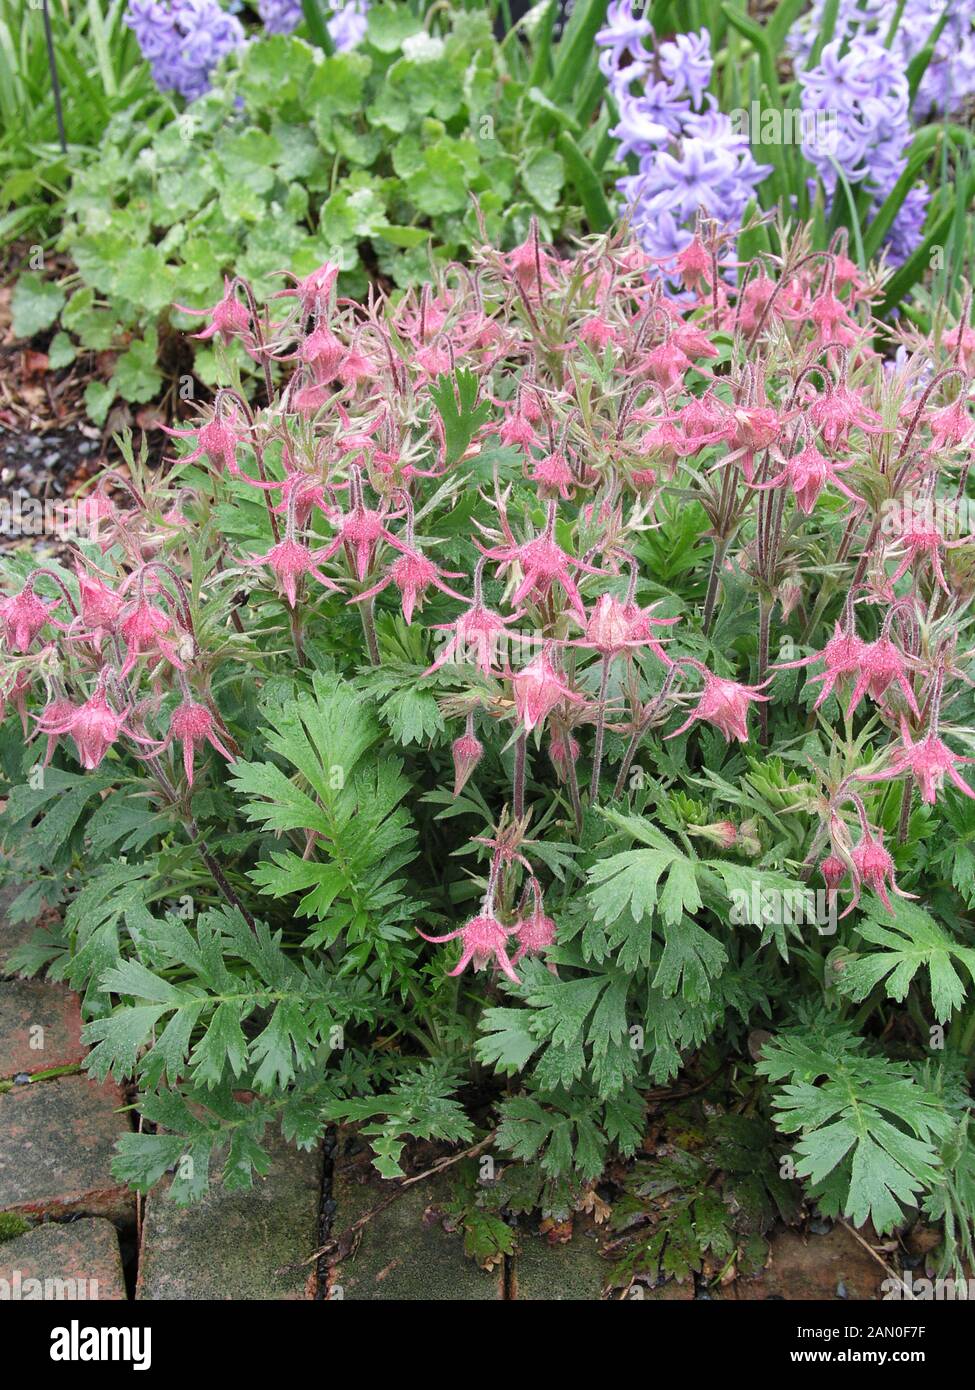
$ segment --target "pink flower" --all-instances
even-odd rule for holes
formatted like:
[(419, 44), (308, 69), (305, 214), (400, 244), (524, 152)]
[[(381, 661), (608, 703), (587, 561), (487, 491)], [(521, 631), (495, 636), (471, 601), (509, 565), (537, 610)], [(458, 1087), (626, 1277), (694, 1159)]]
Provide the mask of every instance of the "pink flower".
[(854, 631), (844, 632), (837, 621), (833, 634), (822, 651), (792, 662), (778, 663), (774, 669), (793, 669), (823, 661), (825, 665), (824, 671), (811, 679), (824, 682), (823, 688), (818, 696), (813, 708), (818, 709), (833, 691), (838, 680), (859, 671), (865, 644)]
[(84, 640), (91, 641), (98, 650), (104, 636), (117, 634), (124, 601), (118, 594), (98, 579), (90, 577), (79, 570), (77, 575), (80, 593), (81, 623), (85, 631), (78, 635)]
[(946, 774), (963, 795), (975, 799), (975, 793), (957, 771), (957, 764), (972, 764), (975, 759), (953, 753), (933, 729), (917, 742), (912, 742), (907, 726), (902, 726), (902, 746), (894, 750), (891, 764), (887, 770), (870, 777), (871, 781), (892, 780), (906, 773), (913, 774), (918, 784), (922, 801), (934, 805), (937, 793), (942, 791)]
[(323, 549), (313, 551), (296, 540), (285, 537), (262, 555), (251, 555), (247, 564), (253, 567), (266, 564), (270, 566), (279, 585), (283, 590), (289, 607), (295, 608), (298, 583), (305, 574), (311, 574), (320, 584), (333, 591), (340, 592), (338, 586), (318, 568), (327, 557), (327, 551)]
[(60, 697), (49, 702), (38, 716), (34, 716), (40, 731), (47, 734), (47, 747), (43, 763), (45, 767), (49, 765), (60, 734), (53, 729), (57, 726), (60, 732), (65, 732), (77, 713), (77, 708), (67, 697)]
[(235, 287), (230, 280), (225, 277), (224, 284), (225, 290), (223, 298), (213, 307), (205, 309), (196, 309), (177, 304), (173, 306), (181, 312), (198, 317), (207, 317), (211, 320), (209, 326), (199, 333), (191, 335), (196, 338), (207, 340), (219, 333), (225, 341), (229, 341), (238, 333), (245, 334), (249, 332), (249, 311), (236, 297)]
[(473, 917), (463, 926), (442, 936), (431, 936), (419, 931), (422, 938), (437, 945), (460, 937), (462, 941), (462, 954), (457, 966), (449, 972), (449, 976), (458, 976), (473, 961), (475, 972), (483, 969), (493, 958), (504, 974), (516, 984), (520, 982), (507, 953), (507, 940), (513, 929), (504, 927), (497, 919), (490, 908), (485, 907), (480, 915)]
[(561, 451), (554, 451), (535, 462), (534, 467), (529, 476), (530, 480), (538, 484), (542, 493), (557, 493), (562, 499), (567, 500), (576, 484), (576, 480), (568, 461)]
[(555, 501), (548, 503), (548, 520), (543, 534), (531, 540), (518, 544), (513, 541), (507, 545), (488, 550), (478, 543), (478, 547), (487, 558), (499, 560), (502, 570), (517, 562), (524, 576), (512, 597), (512, 603), (517, 604), (530, 595), (536, 600), (545, 599), (554, 583), (560, 584), (580, 622), (585, 625), (586, 617), (579, 591), (570, 573), (571, 566), (591, 574), (600, 574), (600, 570), (565, 553), (554, 540), (556, 505)]
[(562, 731), (552, 734), (549, 746), (549, 756), (560, 781), (565, 781), (568, 773), (569, 762), (576, 762), (580, 755), (580, 746), (577, 740), (566, 732)]
[(888, 887), (901, 898), (909, 899), (916, 896), (898, 888), (894, 879), (895, 868), (893, 859), (883, 845), (880, 832), (876, 837), (868, 830), (864, 830), (860, 843), (851, 850), (851, 857), (858, 876), (853, 899), (843, 914), (847, 915), (859, 902), (860, 881), (874, 890), (889, 911), (893, 911), (888, 892)]
[(520, 612), (505, 618), (475, 599), (471, 606), (452, 623), (435, 625), (438, 630), (450, 631), (454, 634), (445, 645), (440, 654), (424, 674), (428, 675), (445, 664), (458, 660), (464, 663), (472, 653), (479, 669), (486, 675), (490, 673), (494, 658), (497, 639), (503, 633), (506, 626), (521, 617)]
[[(392, 583), (399, 589), (402, 597), (402, 612), (407, 625), (411, 624), (415, 607), (431, 585), (452, 597), (465, 601), (463, 597), (443, 582), (441, 575), (445, 573), (433, 562), (419, 551), (407, 549), (393, 561), (384, 579), (349, 602), (361, 602), (374, 597)], [(449, 572), (450, 577), (461, 577), (455, 572)]]
[(458, 797), (483, 756), (483, 746), (473, 732), (473, 716), (469, 714), (464, 734), (455, 740), (452, 745), (452, 753), (455, 775), (453, 797)]
[(511, 678), (517, 714), (527, 733), (543, 722), (549, 713), (564, 700), (579, 704), (582, 698), (570, 689), (552, 663), (549, 653), (551, 646), (547, 643), (540, 653), (527, 665)]
[(187, 698), (174, 710), (166, 736), (155, 748), (155, 752), (165, 751), (175, 740), (182, 744), (184, 768), (189, 786), (193, 785), (194, 754), (197, 747), (203, 743), (208, 743), (230, 762), (234, 757), (218, 736), (213, 715), (207, 706)]
[(799, 510), (806, 515), (810, 515), (823, 488), (829, 481), (847, 498), (862, 505), (863, 499), (848, 488), (838, 476), (838, 472), (851, 466), (852, 460), (844, 462), (827, 459), (814, 445), (809, 444), (787, 461), (784, 470), (768, 482), (753, 485), (758, 490), (773, 488), (786, 484), (791, 487)]
[(45, 602), (34, 593), (33, 578), (28, 578), (21, 591), (16, 595), (0, 600), (0, 625), (6, 645), (14, 652), (27, 652), (38, 633), (51, 619), (51, 615), (58, 605), (61, 599)]
[(179, 460), (181, 464), (193, 463), (205, 455), (218, 475), (225, 470), (233, 477), (240, 473), (236, 460), (236, 449), (245, 433), (242, 420), (233, 407), (227, 415), (218, 408), (212, 419), (201, 426), (183, 429), (172, 429), (161, 425), (164, 432), (172, 437), (197, 436), (197, 448)]
[(84, 769), (93, 770), (98, 767), (124, 727), (127, 716), (118, 714), (110, 707), (104, 692), (104, 686), (101, 682), (91, 697), (82, 706), (75, 706), (66, 700), (54, 701), (37, 720), (38, 728), (49, 735), (69, 734), (75, 744), (79, 759)]
[(555, 922), (544, 913), (541, 890), (536, 879), (530, 879), (533, 896), (533, 909), (531, 914), (515, 923), (513, 930), (518, 942), (517, 948), (512, 958), (512, 964), (516, 965), (525, 955), (542, 953), (557, 942), (557, 927)]
[(751, 704), (757, 701), (766, 701), (770, 698), (759, 693), (769, 681), (757, 686), (750, 686), (731, 680), (718, 677), (701, 663), (694, 661), (686, 661), (700, 672), (704, 680), (704, 690), (697, 705), (683, 725), (666, 737), (674, 738), (687, 730), (696, 720), (705, 720), (720, 730), (728, 742), (733, 738), (743, 743), (748, 741), (747, 717)]
[(875, 642), (862, 646), (859, 656), (859, 674), (850, 699), (847, 715), (852, 715), (864, 694), (868, 692), (874, 701), (881, 702), (891, 684), (896, 684), (901, 690), (907, 703), (915, 717), (919, 717), (919, 712), (907, 672), (903, 655), (889, 638), (882, 635)]
[(155, 607), (144, 597), (138, 597), (128, 609), (126, 615), (119, 624), (119, 631), (127, 646), (127, 654), (121, 675), (126, 675), (134, 666), (140, 655), (147, 653), (157, 653), (179, 669), (183, 669), (183, 664), (173, 644), (165, 635), (171, 630), (172, 624), (167, 614)]
[(388, 531), (384, 524), (384, 513), (367, 507), (363, 499), (361, 474), (357, 466), (350, 469), (350, 511), (340, 517), (336, 536), (321, 553), (321, 561), (330, 559), (341, 546), (345, 547), (349, 560), (359, 581), (363, 581), (371, 568), (376, 547), (381, 539), (401, 551), (406, 551), (407, 547)]
[(837, 855), (830, 855), (823, 859), (819, 866), (821, 874), (829, 892), (833, 893), (839, 888), (847, 874), (847, 866)]

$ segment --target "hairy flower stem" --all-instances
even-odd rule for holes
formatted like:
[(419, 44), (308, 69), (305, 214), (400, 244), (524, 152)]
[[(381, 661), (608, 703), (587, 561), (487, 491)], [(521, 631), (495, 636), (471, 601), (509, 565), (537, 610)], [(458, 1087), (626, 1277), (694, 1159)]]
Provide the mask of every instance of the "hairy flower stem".
[(513, 813), (516, 820), (520, 820), (524, 817), (526, 765), (526, 734), (522, 733), (517, 740), (515, 746), (515, 751), (513, 781)]
[(305, 655), (302, 637), (301, 619), (297, 606), (289, 610), (291, 634), (298, 665), (302, 668), (305, 664)]
[(208, 870), (230, 905), (239, 911), (249, 927), (256, 935), (257, 929), (255, 919), (241, 901), (224, 874), (219, 864), (213, 856), (201, 834), (195, 821), (191, 818), (184, 822), (184, 827), (193, 845), (199, 852)]
[(702, 625), (705, 635), (710, 631), (717, 596), (720, 573), (728, 547), (728, 541), (724, 539), (716, 539), (713, 552), (703, 613)]
[(902, 844), (906, 843), (908, 837), (914, 785), (914, 778), (913, 773), (906, 776), (903, 787), (897, 836), (897, 843)]
[[(760, 601), (759, 612), (758, 653), (758, 669), (756, 685), (761, 685), (767, 676), (769, 659), (770, 626), (773, 602), (764, 596)], [(768, 704), (762, 702), (759, 706), (759, 734), (761, 745), (766, 748), (769, 746), (769, 721)]]
[(375, 625), (374, 608), (374, 600), (371, 599), (359, 605), (360, 616), (369, 654), (371, 664), (377, 667), (381, 665), (381, 659)]
[(571, 755), (570, 737), (566, 733), (564, 741), (566, 772), (574, 818), (577, 837), (581, 835), (583, 824), (583, 810), (581, 802), (578, 780), (575, 762)]
[(606, 699), (611, 656), (606, 654), (603, 659), (599, 694), (592, 776), (590, 788), (589, 804), (595, 804), (598, 797), (605, 731)]
[(613, 800), (622, 798), (630, 770), (639, 745), (668, 695), (676, 677), (678, 667), (671, 667), (660, 690), (645, 711), (643, 719), (631, 736), (613, 791)]

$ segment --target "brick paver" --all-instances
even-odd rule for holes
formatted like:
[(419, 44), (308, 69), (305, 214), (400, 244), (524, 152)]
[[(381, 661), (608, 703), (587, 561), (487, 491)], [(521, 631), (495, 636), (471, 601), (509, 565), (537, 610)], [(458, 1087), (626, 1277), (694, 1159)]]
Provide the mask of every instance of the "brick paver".
[(21, 1073), (33, 1074), (53, 1068), (80, 1064), (87, 1052), (81, 1040), (80, 997), (64, 986), (40, 980), (9, 980), (0, 983), (0, 1080)]
[(0, 1096), (0, 1208), (38, 1216), (74, 1213), (108, 1217), (121, 1223), (133, 1220), (134, 1198), (128, 1189), (113, 1179), (110, 1168), (115, 1141), (130, 1129), (128, 1114), (116, 1112), (125, 1102), (120, 1089), (111, 1082), (99, 1085), (80, 1075), (73, 1075), (12, 1088)]
[(66, 1222), (48, 1222), (15, 1239), (0, 1244), (0, 1300), (60, 1300), (120, 1301), (127, 1299), (116, 1228), (108, 1221), (98, 1217)]

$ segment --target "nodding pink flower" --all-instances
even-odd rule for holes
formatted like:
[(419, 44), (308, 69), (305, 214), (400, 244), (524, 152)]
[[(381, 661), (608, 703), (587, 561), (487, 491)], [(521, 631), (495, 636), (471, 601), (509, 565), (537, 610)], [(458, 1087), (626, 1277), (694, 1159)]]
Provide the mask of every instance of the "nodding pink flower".
[(295, 608), (298, 583), (304, 574), (309, 574), (325, 587), (333, 592), (340, 592), (339, 587), (318, 568), (328, 557), (326, 550), (322, 549), (313, 551), (296, 540), (286, 536), (262, 555), (251, 555), (246, 564), (250, 567), (269, 565), (291, 609)]
[(776, 288), (775, 283), (763, 271), (748, 282), (741, 294), (738, 306), (738, 313), (741, 329), (747, 334), (754, 333), (763, 318), (766, 324), (772, 323), (781, 316), (781, 308), (779, 303), (773, 303), (766, 316), (766, 312)]
[(696, 720), (704, 720), (719, 729), (728, 742), (734, 738), (743, 743), (748, 741), (747, 717), (751, 704), (757, 701), (766, 701), (770, 698), (759, 693), (768, 684), (768, 680), (757, 686), (749, 686), (739, 682), (718, 677), (700, 662), (690, 660), (683, 663), (693, 666), (704, 678), (704, 689), (697, 705), (683, 724), (666, 738), (674, 738), (686, 731)]
[(571, 690), (553, 664), (549, 654), (550, 644), (546, 644), (538, 655), (526, 666), (512, 676), (512, 686), (517, 714), (527, 733), (543, 722), (549, 713), (564, 700), (574, 703), (581, 703), (581, 697)]
[(448, 663), (453, 662), (464, 663), (472, 653), (477, 666), (486, 676), (491, 672), (497, 641), (507, 626), (522, 616), (521, 610), (507, 617), (501, 615), (485, 606), (476, 592), (472, 605), (452, 623), (435, 625), (438, 630), (452, 631), (453, 635), (447, 642), (440, 654), (432, 664), (423, 674), (428, 675)]
[(359, 602), (373, 598), (392, 583), (400, 590), (404, 621), (410, 626), (417, 602), (421, 602), (428, 588), (432, 585), (447, 595), (465, 602), (465, 597), (443, 583), (443, 575), (456, 578), (461, 576), (456, 572), (441, 571), (438, 566), (418, 550), (404, 550), (393, 562), (384, 578), (371, 588), (349, 600), (350, 603)]
[(864, 694), (868, 693), (873, 700), (880, 704), (892, 682), (898, 686), (915, 717), (920, 717), (912, 687), (909, 680), (903, 655), (888, 636), (882, 635), (877, 640), (862, 647), (859, 658), (859, 674), (853, 690), (847, 712), (848, 717), (853, 714)]
[(556, 263), (553, 257), (540, 246), (537, 228), (534, 221), (528, 239), (503, 256), (506, 268), (514, 277), (523, 292), (527, 294), (534, 290), (540, 295), (544, 288), (554, 288), (557, 284), (550, 270)]
[(521, 919), (515, 923), (513, 930), (518, 942), (517, 948), (512, 958), (512, 964), (516, 965), (526, 954), (540, 954), (557, 943), (557, 927), (553, 919), (545, 915), (541, 889), (536, 879), (532, 878), (530, 882), (533, 896), (533, 909), (530, 915)]
[(449, 972), (449, 976), (459, 976), (472, 961), (475, 971), (482, 970), (493, 959), (506, 976), (516, 984), (520, 983), (507, 952), (507, 941), (513, 929), (504, 927), (494, 914), (492, 909), (485, 905), (480, 915), (473, 917), (461, 927), (442, 936), (431, 936), (419, 931), (420, 936), (432, 943), (441, 944), (460, 937), (462, 941), (462, 954), (457, 966)]
[(674, 264), (685, 288), (694, 290), (703, 278), (713, 274), (712, 259), (710, 253), (696, 234), (692, 239), (676, 256)]
[(203, 340), (209, 340), (219, 333), (225, 341), (229, 341), (238, 334), (249, 334), (250, 318), (248, 309), (237, 299), (235, 289), (230, 280), (225, 276), (224, 285), (224, 295), (218, 303), (210, 308), (197, 309), (177, 304), (173, 306), (180, 311), (195, 317), (206, 317), (210, 319), (209, 326), (199, 333), (190, 336)]
[(273, 299), (291, 297), (297, 297), (301, 314), (306, 318), (312, 315), (318, 309), (327, 306), (333, 286), (340, 271), (340, 267), (334, 263), (327, 261), (304, 278), (292, 276), (294, 283), (269, 297)]
[(34, 639), (46, 623), (53, 621), (51, 615), (60, 603), (60, 598), (46, 603), (34, 593), (34, 581), (32, 577), (27, 579), (22, 589), (18, 594), (0, 600), (0, 623), (5, 643), (10, 650), (23, 653), (28, 651)]
[(730, 439), (735, 431), (735, 423), (710, 394), (700, 399), (695, 398), (676, 412), (673, 418), (680, 430), (684, 441), (680, 451), (685, 456), (693, 455), (711, 443)]
[(183, 464), (195, 462), (205, 455), (219, 476), (225, 469), (232, 476), (237, 476), (240, 471), (236, 461), (236, 450), (244, 434), (242, 427), (243, 422), (235, 408), (228, 414), (223, 414), (219, 407), (212, 419), (205, 424), (194, 428), (177, 429), (161, 426), (163, 432), (172, 437), (197, 436), (197, 446), (195, 450), (178, 461)]
[(620, 339), (617, 330), (604, 318), (597, 313), (587, 318), (578, 328), (578, 340), (597, 352), (601, 352), (608, 343), (617, 343)]
[(536, 600), (545, 599), (554, 583), (560, 584), (580, 622), (585, 625), (586, 617), (580, 594), (570, 572), (570, 566), (592, 574), (603, 573), (598, 569), (565, 553), (554, 540), (556, 505), (555, 501), (548, 503), (548, 520), (543, 534), (520, 544), (513, 542), (509, 545), (488, 549), (476, 542), (484, 557), (500, 561), (500, 569), (506, 569), (516, 562), (521, 569), (524, 577), (512, 596), (512, 604), (518, 604), (530, 594)]
[(966, 324), (959, 324), (943, 334), (941, 341), (944, 348), (953, 353), (957, 353), (962, 369), (970, 374), (975, 368), (975, 330)]
[(350, 470), (350, 510), (341, 516), (336, 535), (321, 553), (322, 560), (329, 560), (343, 545), (359, 581), (363, 582), (372, 566), (375, 550), (380, 540), (384, 540), (396, 549), (405, 552), (408, 548), (386, 529), (382, 512), (366, 507), (363, 499), (361, 476), (358, 468), (354, 466)]
[(852, 460), (844, 461), (827, 459), (813, 444), (808, 444), (798, 454), (787, 460), (783, 471), (776, 477), (766, 482), (752, 485), (758, 490), (773, 488), (786, 484), (792, 489), (799, 510), (805, 515), (810, 515), (823, 488), (829, 481), (850, 500), (862, 505), (865, 500), (853, 492), (838, 475), (840, 471), (852, 466)]
[(646, 608), (642, 608), (630, 599), (625, 606), (625, 613), (630, 625), (631, 645), (646, 645), (657, 658), (666, 666), (672, 666), (673, 662), (653, 633), (654, 627), (675, 625), (679, 621), (678, 617), (664, 618), (655, 616), (653, 610), (657, 604), (651, 604)]
[(597, 600), (588, 619), (584, 638), (574, 640), (565, 644), (595, 649), (605, 657), (611, 657), (647, 645), (659, 659), (670, 666), (672, 662), (652, 632), (653, 626), (670, 626), (677, 622), (677, 618), (658, 618), (653, 615), (652, 606), (642, 610), (629, 596), (624, 602), (610, 594), (602, 594)]
[(96, 649), (100, 648), (103, 636), (116, 634), (125, 601), (113, 590), (96, 578), (92, 578), (79, 570), (77, 574), (80, 596), (80, 618), (84, 631), (79, 635), (81, 639), (91, 641)]
[[(26, 707), (26, 697), (31, 688), (31, 678), (28, 670), (19, 670), (5, 683), (0, 684), (0, 721), (6, 717), (7, 707), (11, 703), (18, 713), (23, 733), (26, 739), (28, 732), (28, 713)], [(50, 760), (51, 748), (49, 747), (46, 762)]]
[(49, 702), (38, 716), (34, 716), (40, 732), (47, 733), (47, 745), (43, 766), (47, 767), (51, 760), (60, 733), (65, 732), (77, 713), (77, 708), (67, 697), (59, 697)]
[(534, 461), (534, 466), (529, 475), (530, 481), (538, 484), (542, 493), (556, 493), (564, 500), (568, 500), (577, 483), (567, 458), (561, 451), (554, 451)]
[(966, 796), (975, 800), (975, 793), (957, 771), (957, 764), (972, 764), (975, 759), (952, 752), (933, 729), (917, 742), (912, 742), (907, 726), (902, 726), (902, 746), (894, 750), (891, 763), (887, 770), (869, 777), (870, 781), (893, 780), (906, 773), (913, 774), (917, 782), (923, 802), (934, 805), (937, 794), (943, 790), (945, 775)]
[(900, 535), (894, 538), (894, 544), (897, 549), (903, 548), (904, 555), (888, 582), (892, 585), (903, 576), (908, 569), (913, 567), (919, 557), (928, 556), (937, 582), (943, 592), (950, 596), (950, 590), (943, 570), (940, 553), (942, 548), (952, 548), (957, 542), (947, 542), (931, 518), (913, 511), (908, 526)]
[(682, 383), (686, 373), (692, 366), (691, 360), (673, 339), (668, 339), (646, 354), (634, 370), (648, 376), (665, 390)]
[(672, 331), (671, 340), (689, 359), (706, 358), (716, 358), (720, 352), (707, 333), (692, 323), (678, 320)]
[(653, 468), (637, 469), (629, 475), (629, 480), (632, 486), (639, 492), (651, 492), (657, 485), (657, 475)]
[(833, 692), (835, 685), (840, 679), (859, 672), (865, 644), (854, 631), (844, 631), (838, 622), (834, 625), (834, 633), (822, 651), (814, 653), (805, 658), (790, 662), (776, 663), (775, 670), (800, 668), (820, 661), (824, 661), (825, 669), (819, 675), (812, 677), (812, 681), (824, 681), (823, 687), (813, 707), (817, 710)]
[(847, 875), (847, 866), (837, 855), (829, 855), (822, 860), (819, 867), (823, 879), (829, 893), (835, 893)]
[(560, 781), (564, 782), (568, 776), (569, 764), (577, 761), (580, 755), (580, 744), (567, 731), (561, 730), (552, 734), (549, 745), (549, 757)]
[(39, 730), (50, 735), (69, 734), (75, 744), (79, 760), (84, 770), (93, 770), (98, 767), (124, 727), (127, 716), (116, 713), (109, 705), (104, 690), (103, 680), (92, 695), (82, 706), (74, 706), (68, 701), (55, 701), (37, 720)]
[(208, 743), (226, 759), (232, 762), (234, 755), (227, 748), (218, 735), (216, 724), (210, 708), (187, 697), (173, 712), (166, 737), (152, 750), (157, 753), (165, 751), (175, 740), (182, 744), (183, 762), (188, 784), (192, 788), (194, 769), (194, 756), (196, 748), (203, 743)]
[(412, 356), (412, 361), (425, 376), (431, 379), (450, 372), (453, 366), (453, 359), (449, 351), (441, 343), (434, 343), (428, 346), (418, 349)]
[(160, 609), (155, 607), (144, 597), (139, 597), (130, 605), (126, 614), (119, 622), (118, 629), (127, 647), (127, 655), (121, 674), (128, 675), (141, 654), (154, 653), (161, 655), (175, 667), (181, 670), (185, 668), (173, 644), (165, 635), (169, 633), (172, 627), (171, 618)]
[(315, 383), (320, 386), (329, 384), (338, 376), (346, 351), (343, 344), (325, 324), (319, 324), (302, 341), (298, 350), (299, 358), (311, 367)]
[(483, 746), (474, 734), (473, 723), (473, 714), (468, 714), (464, 733), (452, 743), (452, 754), (455, 774), (453, 795), (454, 799), (459, 795), (483, 756)]
[(889, 911), (893, 910), (887, 887), (901, 898), (911, 899), (917, 896), (900, 890), (895, 881), (895, 866), (892, 858), (883, 845), (880, 831), (875, 837), (869, 830), (864, 829), (861, 841), (851, 850), (851, 858), (857, 874), (853, 898), (843, 915), (847, 915), (858, 903), (861, 882), (874, 890)]
[(814, 426), (820, 430), (824, 441), (830, 449), (847, 446), (851, 428), (857, 427), (868, 433), (880, 433), (883, 429), (879, 415), (865, 407), (856, 392), (842, 385), (835, 385), (824, 395), (817, 396), (807, 407), (809, 417)]
[(527, 449), (537, 443), (538, 437), (532, 424), (525, 414), (520, 411), (506, 413), (498, 430), (498, 435), (502, 444), (519, 446)]
[(832, 292), (831, 288), (823, 288), (808, 306), (793, 313), (790, 317), (809, 319), (817, 326), (817, 336), (813, 343), (823, 346), (829, 343), (848, 345), (854, 343), (857, 337), (857, 327), (849, 315), (847, 308)]
[(967, 396), (963, 393), (950, 405), (934, 412), (929, 419), (932, 441), (931, 450), (953, 448), (969, 443), (975, 430), (975, 421), (969, 413)]

